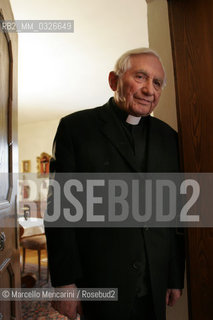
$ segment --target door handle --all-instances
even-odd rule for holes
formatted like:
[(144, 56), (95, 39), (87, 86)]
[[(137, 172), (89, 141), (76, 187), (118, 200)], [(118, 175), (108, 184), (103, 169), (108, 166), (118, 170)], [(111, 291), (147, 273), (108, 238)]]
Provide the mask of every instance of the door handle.
[[(0, 251), (3, 251), (5, 247), (6, 237), (4, 232), (1, 232), (0, 235)], [(0, 319), (1, 320), (1, 316)]]

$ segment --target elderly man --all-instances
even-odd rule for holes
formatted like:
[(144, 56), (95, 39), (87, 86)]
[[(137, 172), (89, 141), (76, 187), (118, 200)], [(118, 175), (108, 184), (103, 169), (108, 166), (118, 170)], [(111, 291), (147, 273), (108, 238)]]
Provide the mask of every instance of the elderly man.
[[(164, 228), (57, 228), (46, 228), (49, 263), (52, 283), (54, 287), (118, 288), (118, 302), (101, 302), (57, 301), (52, 304), (59, 312), (74, 320), (78, 314), (83, 315), (88, 320), (134, 320), (139, 319), (154, 320), (165, 320), (165, 310), (166, 304), (172, 306), (181, 295), (183, 284), (184, 262), (181, 240), (174, 229)], [(158, 104), (165, 81), (165, 73), (159, 57), (154, 51), (142, 48), (129, 51), (120, 57), (115, 66), (115, 70), (109, 73), (109, 84), (115, 95), (103, 106), (74, 113), (62, 119), (58, 128), (54, 143), (54, 154), (51, 166), (53, 172), (89, 172), (94, 173), (121, 172), (179, 172), (179, 167), (177, 133), (166, 124), (150, 115)]]

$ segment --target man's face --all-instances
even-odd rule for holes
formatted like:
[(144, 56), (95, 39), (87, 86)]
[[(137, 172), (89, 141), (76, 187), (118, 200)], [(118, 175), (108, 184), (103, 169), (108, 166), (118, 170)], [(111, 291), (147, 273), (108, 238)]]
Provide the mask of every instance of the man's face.
[(112, 89), (116, 92), (115, 99), (120, 108), (124, 109), (130, 114), (134, 116), (145, 116), (150, 114), (158, 104), (160, 98), (164, 76), (164, 72), (161, 64), (158, 58), (153, 55), (149, 54), (144, 54), (140, 55), (137, 55), (130, 57), (130, 67), (121, 77), (117, 77), (114, 73), (114, 87), (110, 84)]

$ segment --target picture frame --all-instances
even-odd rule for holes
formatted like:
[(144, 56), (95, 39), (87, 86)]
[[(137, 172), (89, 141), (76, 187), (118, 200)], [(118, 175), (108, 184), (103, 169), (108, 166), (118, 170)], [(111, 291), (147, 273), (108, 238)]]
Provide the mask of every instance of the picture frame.
[(31, 172), (31, 161), (29, 160), (23, 160), (22, 163), (22, 171), (23, 173), (27, 173)]
[(48, 154), (44, 152), (38, 157), (37, 158), (37, 174), (38, 178), (47, 177), (48, 177), (49, 173), (49, 164), (51, 156)]

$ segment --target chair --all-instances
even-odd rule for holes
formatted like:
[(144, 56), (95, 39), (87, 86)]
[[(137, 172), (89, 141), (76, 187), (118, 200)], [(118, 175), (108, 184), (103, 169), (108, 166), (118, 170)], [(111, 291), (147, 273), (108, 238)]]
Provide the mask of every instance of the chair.
[[(41, 250), (46, 249), (46, 238), (44, 234), (40, 235), (38, 235), (22, 238), (20, 238), (20, 245), (23, 249), (23, 271), (24, 273), (25, 265), (26, 249), (37, 250), (38, 256), (38, 269), (39, 279), (40, 281), (41, 265)], [(47, 282), (49, 278), (49, 276), (48, 265), (47, 267)]]

